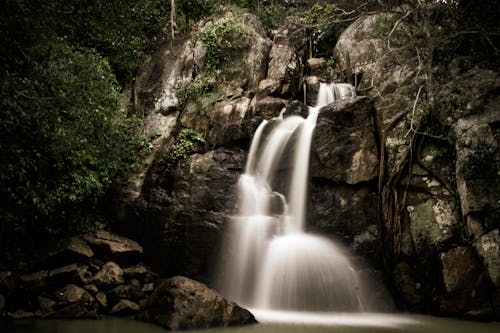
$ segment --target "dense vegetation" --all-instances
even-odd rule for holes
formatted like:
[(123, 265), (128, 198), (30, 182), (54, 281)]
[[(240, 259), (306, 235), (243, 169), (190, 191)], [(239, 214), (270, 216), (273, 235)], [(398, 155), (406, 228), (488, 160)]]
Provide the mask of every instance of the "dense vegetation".
[(131, 170), (144, 148), (144, 142), (133, 133), (139, 122), (120, 111), (118, 102), (121, 89), (118, 81), (124, 81), (132, 72), (142, 51), (149, 45), (162, 11), (160, 0), (129, 1), (125, 0), (97, 1), (35, 1), (7, 0), (1, 3), (0, 84), (0, 202), (0, 250), (6, 260), (17, 264), (21, 255), (32, 240), (63, 236), (105, 226), (107, 222), (98, 212), (98, 207), (111, 183)]

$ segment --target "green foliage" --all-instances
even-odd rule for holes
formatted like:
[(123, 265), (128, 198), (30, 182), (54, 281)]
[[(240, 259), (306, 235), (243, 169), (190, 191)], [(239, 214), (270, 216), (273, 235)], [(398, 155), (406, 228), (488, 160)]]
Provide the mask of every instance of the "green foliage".
[(206, 93), (210, 91), (211, 87), (209, 80), (198, 76), (196, 79), (184, 82), (179, 82), (176, 87), (175, 93), (180, 105), (183, 106), (190, 102), (196, 102)]
[(200, 144), (204, 144), (206, 141), (203, 135), (195, 130), (191, 129), (183, 128), (179, 133), (176, 139), (172, 145), (167, 156), (166, 167), (167, 169), (171, 169), (180, 161), (186, 159), (193, 153), (196, 151), (196, 146)]
[(11, 264), (16, 262), (27, 248), (20, 240), (27, 242), (68, 235), (105, 227), (108, 222), (99, 215), (99, 207), (111, 183), (133, 169), (137, 160), (145, 150), (145, 143), (134, 134), (139, 123), (137, 119), (129, 118), (119, 110), (118, 100), (120, 89), (115, 76), (129, 72), (148, 41), (145, 35), (145, 26), (155, 15), (157, 0), (131, 1), (19, 1), (7, 0), (0, 5), (0, 27), (2, 31), (0, 47), (0, 198), (0, 251), (5, 254), (0, 261), (10, 260)]
[(237, 19), (232, 13), (228, 13), (226, 16), (209, 24), (202, 32), (202, 40), (205, 45), (206, 51), (204, 58), (204, 71), (210, 73), (216, 73), (220, 70), (221, 66), (236, 60), (239, 54), (250, 47), (250, 42), (249, 33), (246, 27), (241, 23)]

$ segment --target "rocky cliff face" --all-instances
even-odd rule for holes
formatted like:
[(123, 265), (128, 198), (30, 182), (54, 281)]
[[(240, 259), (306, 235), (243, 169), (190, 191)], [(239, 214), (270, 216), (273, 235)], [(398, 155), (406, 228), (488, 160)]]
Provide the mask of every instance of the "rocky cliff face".
[[(399, 18), (397, 12), (361, 17), (341, 35), (335, 49), (337, 68), (366, 96), (331, 104), (321, 110), (313, 140), (311, 158), (310, 205), (307, 228), (336, 235), (377, 264), (383, 254), (385, 268), (403, 303), (412, 310), (451, 315), (498, 317), (500, 313), (500, 208), (499, 103), (500, 79), (497, 72), (476, 68), (424, 68), (412, 53), (397, 53), (375, 33), (379, 23)], [(279, 28), (272, 40), (268, 39), (254, 16), (228, 11), (218, 17), (200, 23), (188, 38), (163, 45), (142, 65), (128, 105), (146, 116), (145, 135), (153, 137), (151, 156), (144, 161), (144, 168), (124, 190), (117, 207), (120, 231), (140, 241), (151, 266), (165, 276), (182, 275), (208, 282), (217, 258), (223, 229), (236, 207), (235, 184), (243, 170), (250, 137), (262, 120), (276, 116), (284, 109), (286, 115), (308, 113), (303, 100), (311, 105), (320, 82), (330, 78), (322, 59), (305, 59), (307, 45), (301, 21), (292, 21)], [(238, 32), (250, 47), (228, 48), (229, 57), (213, 68), (208, 34), (221, 25)], [(180, 135), (186, 130), (200, 134), (204, 141)], [(423, 104), (424, 95), (433, 105)], [(429, 85), (430, 74), (437, 78)], [(236, 21), (244, 23), (229, 28)]]
[[(189, 38), (161, 46), (142, 66), (133, 89), (131, 105), (146, 115), (145, 135), (154, 136), (152, 156), (145, 161), (143, 172), (131, 181), (118, 205), (119, 231), (140, 240), (150, 264), (157, 271), (165, 275), (184, 275), (208, 282), (216, 262), (224, 226), (236, 210), (236, 186), (238, 177), (242, 173), (251, 136), (261, 121), (277, 116), (284, 108), (287, 114), (298, 113), (307, 116), (307, 109), (301, 100), (303, 78), (311, 73), (325, 73), (325, 60), (310, 60), (306, 67), (306, 36), (302, 21), (290, 21), (277, 30), (272, 41), (266, 38), (259, 23), (252, 15), (226, 11), (222, 16), (199, 24)], [(373, 254), (376, 229), (376, 178), (378, 174), (378, 152), (372, 106), (368, 98), (360, 98), (330, 105), (321, 112), (314, 141), (311, 193), (310, 228), (326, 232), (336, 232), (350, 244), (357, 238), (360, 247)], [(214, 72), (207, 71), (208, 42), (206, 32), (219, 25), (225, 25), (225, 30), (239, 29), (252, 47), (230, 50), (236, 54)], [(179, 142), (181, 132), (187, 129), (195, 131), (204, 137), (205, 142)], [(307, 79), (318, 83), (325, 78), (315, 76)], [(362, 210), (350, 210), (351, 204)], [(240, 41), (228, 40), (229, 45)], [(179, 159), (178, 149), (183, 150)]]
[[(498, 275), (499, 243), (498, 235), (500, 206), (500, 190), (498, 131), (500, 118), (498, 93), (500, 86), (498, 73), (487, 69), (471, 68), (456, 68), (457, 61), (450, 62), (449, 69), (436, 67), (429, 71), (410, 54), (390, 49), (389, 43), (374, 34), (379, 23), (400, 18), (397, 11), (391, 14), (378, 14), (360, 18), (341, 35), (335, 50), (336, 58), (342, 70), (353, 73), (360, 79), (358, 88), (365, 89), (374, 101), (382, 155), (379, 183), (381, 218), (379, 230), (387, 268), (397, 290), (407, 306), (414, 310), (449, 315), (496, 317), (500, 316)], [(431, 106), (423, 104), (423, 91), (426, 91), (426, 100)]]

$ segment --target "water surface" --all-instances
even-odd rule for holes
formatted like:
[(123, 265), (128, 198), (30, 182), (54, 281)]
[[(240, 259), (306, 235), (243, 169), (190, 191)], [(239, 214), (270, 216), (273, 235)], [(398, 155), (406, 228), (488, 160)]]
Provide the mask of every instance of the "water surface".
[[(500, 333), (500, 322), (486, 323), (418, 315), (354, 315), (344, 315), (339, 315), (335, 318), (330, 318), (329, 323), (325, 320), (322, 325), (314, 324), (288, 324), (270, 323), (238, 327), (183, 331), (187, 333), (369, 333), (392, 333), (397, 332), (420, 333)], [(106, 317), (100, 320), (49, 320), (33, 319), (12, 321), (0, 320), (0, 333), (30, 333), (34, 332), (45, 333), (163, 333), (168, 332), (161, 327), (127, 318)]]

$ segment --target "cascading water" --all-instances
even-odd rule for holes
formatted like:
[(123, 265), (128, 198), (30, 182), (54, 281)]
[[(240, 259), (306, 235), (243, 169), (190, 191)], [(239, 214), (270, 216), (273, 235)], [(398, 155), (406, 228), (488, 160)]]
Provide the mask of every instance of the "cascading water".
[(354, 88), (347, 84), (321, 84), (316, 106), (309, 108), (309, 115), (306, 119), (296, 116), (284, 118), (280, 116), (271, 120), (262, 122), (256, 131), (251, 145), (245, 172), (239, 179), (239, 214), (232, 219), (229, 232), (229, 257), (225, 263), (219, 288), (225, 296), (251, 308), (274, 310), (351, 312), (363, 310), (362, 286), (354, 269), (342, 250), (329, 239), (305, 233), (306, 206), (309, 166), (309, 158), (312, 136), (320, 108), (336, 100), (355, 96)]

